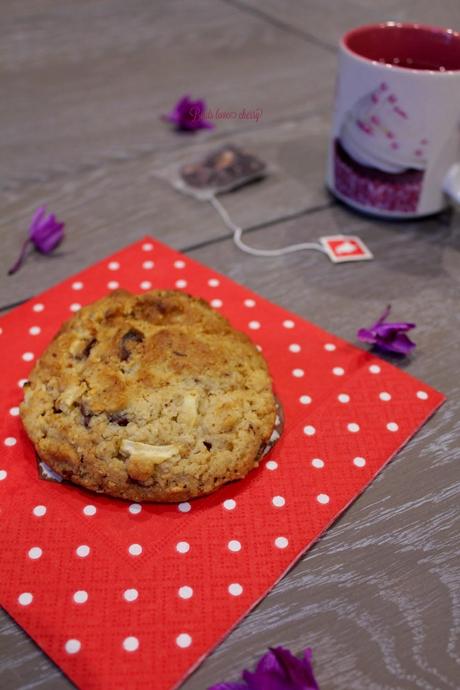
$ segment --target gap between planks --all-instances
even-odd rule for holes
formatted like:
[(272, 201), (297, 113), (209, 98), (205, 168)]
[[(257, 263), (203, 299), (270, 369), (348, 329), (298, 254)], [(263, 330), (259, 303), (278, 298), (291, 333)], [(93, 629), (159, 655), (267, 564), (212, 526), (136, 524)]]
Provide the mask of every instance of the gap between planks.
[(294, 27), (288, 23), (281, 20), (257, 8), (249, 6), (242, 0), (220, 0), (228, 5), (262, 20), (282, 30), (330, 53), (336, 54), (336, 47), (326, 42), (319, 39), (309, 32)]
[[(337, 204), (332, 198), (330, 201), (320, 205), (300, 210), (280, 216), (270, 220), (255, 224), (244, 229), (244, 234), (249, 234), (258, 230), (292, 220), (296, 218), (316, 214), (328, 209)], [(179, 248), (176, 250), (182, 253), (190, 253), (197, 250), (232, 239), (233, 235), (230, 231), (220, 236), (191, 245)], [(23, 304), (34, 298), (34, 296), (29, 297), (15, 302), (0, 306), (0, 314)]]

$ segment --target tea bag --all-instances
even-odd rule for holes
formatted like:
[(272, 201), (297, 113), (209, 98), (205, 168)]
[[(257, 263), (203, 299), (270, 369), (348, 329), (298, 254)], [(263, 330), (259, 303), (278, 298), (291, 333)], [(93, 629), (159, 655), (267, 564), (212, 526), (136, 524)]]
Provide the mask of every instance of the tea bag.
[(213, 196), (232, 191), (240, 187), (264, 177), (268, 172), (266, 163), (254, 155), (230, 143), (212, 151), (203, 159), (180, 167), (175, 186), (179, 190), (190, 194), (196, 198), (208, 200)]
[[(172, 175), (168, 176), (174, 187), (181, 192), (192, 195), (196, 199), (208, 202), (213, 206), (225, 224), (233, 232), (233, 241), (240, 250), (253, 256), (266, 257), (281, 256), (303, 250), (314, 250), (325, 254), (334, 262), (342, 262), (356, 259), (343, 254), (339, 258), (335, 259), (327, 243), (327, 238), (320, 238), (320, 242), (304, 242), (277, 249), (256, 249), (246, 244), (242, 238), (244, 230), (233, 222), (228, 212), (218, 197), (264, 177), (271, 171), (263, 160), (233, 144), (227, 144), (212, 151), (202, 159), (195, 162), (185, 164), (173, 168)], [(368, 251), (360, 256), (360, 260), (372, 258), (372, 254)]]

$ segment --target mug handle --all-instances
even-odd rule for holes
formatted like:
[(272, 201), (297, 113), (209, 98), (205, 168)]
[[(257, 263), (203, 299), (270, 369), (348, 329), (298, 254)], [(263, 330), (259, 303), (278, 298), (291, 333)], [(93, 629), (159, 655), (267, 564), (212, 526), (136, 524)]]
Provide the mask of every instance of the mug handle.
[(458, 204), (460, 204), (460, 163), (454, 163), (448, 171), (443, 183), (443, 190), (452, 200)]

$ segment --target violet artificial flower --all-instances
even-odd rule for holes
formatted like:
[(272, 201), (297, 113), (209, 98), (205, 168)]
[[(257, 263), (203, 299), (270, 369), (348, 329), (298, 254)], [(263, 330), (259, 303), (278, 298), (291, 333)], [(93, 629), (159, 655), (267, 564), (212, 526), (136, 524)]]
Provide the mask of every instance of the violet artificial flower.
[(212, 123), (205, 119), (206, 103), (202, 98), (194, 101), (187, 95), (181, 98), (174, 107), (172, 111), (167, 115), (163, 119), (175, 125), (176, 129), (183, 131), (194, 132), (200, 129), (210, 129), (214, 127)]
[(304, 651), (303, 658), (299, 659), (288, 650), (282, 647), (271, 648), (259, 661), (254, 672), (243, 671), (243, 682), (218, 683), (207, 690), (320, 690), (314, 675), (311, 662), (312, 656), (312, 650), (308, 648)]
[(407, 355), (417, 346), (405, 333), (414, 328), (416, 324), (404, 322), (387, 323), (386, 320), (390, 313), (391, 309), (391, 305), (389, 305), (377, 321), (369, 328), (362, 328), (357, 331), (357, 337), (364, 342), (373, 344), (382, 351)]
[(57, 220), (54, 214), (46, 215), (46, 207), (40, 207), (35, 211), (28, 233), (28, 237), (23, 243), (19, 257), (15, 263), (8, 272), (9, 275), (14, 274), (20, 267), (24, 261), (29, 244), (33, 244), (35, 249), (43, 254), (50, 254), (60, 243), (64, 236), (64, 223)]

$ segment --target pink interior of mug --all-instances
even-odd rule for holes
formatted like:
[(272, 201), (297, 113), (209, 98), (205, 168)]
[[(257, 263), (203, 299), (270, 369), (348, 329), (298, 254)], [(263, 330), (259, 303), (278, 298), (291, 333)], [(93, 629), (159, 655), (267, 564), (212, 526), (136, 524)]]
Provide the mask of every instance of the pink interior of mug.
[(360, 27), (349, 32), (343, 37), (343, 43), (347, 49), (359, 57), (376, 62), (380, 62), (395, 67), (416, 70), (427, 70), (444, 72), (460, 70), (460, 33), (452, 30), (415, 24), (404, 24), (389, 22), (384, 24), (372, 25)]

